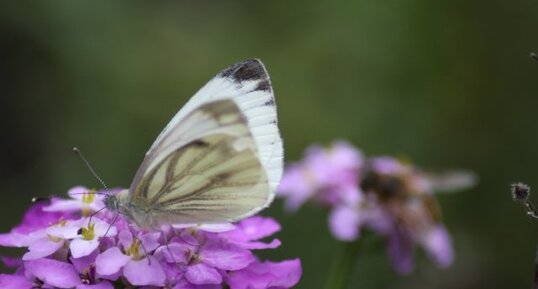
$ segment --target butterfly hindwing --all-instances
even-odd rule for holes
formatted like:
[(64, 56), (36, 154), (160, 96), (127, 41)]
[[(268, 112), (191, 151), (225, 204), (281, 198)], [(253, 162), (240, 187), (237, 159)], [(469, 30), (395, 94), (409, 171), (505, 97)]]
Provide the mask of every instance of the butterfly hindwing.
[[(150, 216), (141, 213), (142, 219), (136, 220), (140, 214), (134, 214), (136, 222), (149, 227), (169, 223), (212, 223), (233, 221), (259, 211), (269, 203), (271, 192), (266, 173), (258, 155), (257, 146), (244, 117), (236, 103), (228, 98), (206, 103), (190, 113), (181, 120), (177, 129), (163, 138), (160, 148), (166, 152), (163, 156), (155, 159), (159, 161), (146, 172), (130, 193), (130, 202), (137, 212), (150, 212)], [(178, 142), (182, 144), (179, 148), (175, 148)]]
[[(174, 185), (159, 195), (152, 199), (151, 208), (158, 223), (210, 223), (228, 221), (233, 221), (256, 212), (263, 208), (267, 202), (269, 189), (266, 177), (256, 154), (251, 150), (245, 149), (238, 151), (234, 148), (225, 145), (231, 141), (230, 136), (222, 134), (205, 138), (203, 146), (189, 146), (178, 154), (188, 154), (192, 149), (197, 156), (204, 155), (202, 159), (185, 157), (196, 162), (192, 167), (192, 173), (181, 173), (172, 181)], [(176, 169), (182, 171), (184, 166), (178, 163)]]

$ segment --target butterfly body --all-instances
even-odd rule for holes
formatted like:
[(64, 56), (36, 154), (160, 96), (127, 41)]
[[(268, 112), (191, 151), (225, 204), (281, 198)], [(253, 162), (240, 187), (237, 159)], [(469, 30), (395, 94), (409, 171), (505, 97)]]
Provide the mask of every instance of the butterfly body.
[(129, 189), (105, 200), (108, 209), (126, 216), (143, 229), (156, 229), (165, 224), (188, 224), (232, 222), (255, 214), (270, 204), (282, 173), (283, 149), (277, 125), (275, 101), (267, 72), (259, 60), (254, 59), (238, 63), (222, 71), (203, 87), (172, 119), (150, 148)]

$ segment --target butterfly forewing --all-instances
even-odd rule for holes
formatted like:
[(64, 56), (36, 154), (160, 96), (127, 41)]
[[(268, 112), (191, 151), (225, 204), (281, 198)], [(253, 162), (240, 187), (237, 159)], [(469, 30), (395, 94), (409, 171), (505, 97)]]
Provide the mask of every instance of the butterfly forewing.
[[(155, 155), (150, 166), (137, 183), (133, 183), (129, 196), (129, 201), (134, 211), (132, 215), (139, 225), (150, 227), (168, 223), (213, 223), (233, 221), (257, 212), (267, 205), (272, 193), (265, 170), (260, 160), (256, 142), (239, 107), (230, 98), (206, 103), (196, 109), (182, 119), (177, 129), (162, 138), (159, 148), (166, 152)], [(176, 149), (176, 143), (182, 143), (180, 147)]]
[(211, 124), (205, 121), (201, 123), (197, 122), (189, 123), (185, 121), (186, 116), (203, 105), (217, 100), (228, 99), (236, 103), (246, 121), (246, 125), (255, 143), (260, 161), (267, 176), (267, 180), (271, 189), (269, 202), (272, 198), (281, 178), (283, 165), (283, 147), (277, 124), (277, 115), (273, 92), (269, 77), (261, 61), (255, 59), (251, 59), (233, 65), (219, 73), (195, 94), (173, 118), (156, 140), (148, 152), (145, 159), (138, 171), (131, 187), (140, 181), (143, 176), (162, 160), (158, 156), (166, 155), (196, 138), (202, 126)]

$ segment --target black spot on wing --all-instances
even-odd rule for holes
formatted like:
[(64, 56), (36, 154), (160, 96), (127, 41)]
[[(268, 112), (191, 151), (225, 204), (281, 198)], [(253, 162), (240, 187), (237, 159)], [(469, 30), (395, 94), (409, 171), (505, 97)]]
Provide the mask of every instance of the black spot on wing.
[[(263, 65), (260, 60), (254, 59), (250, 59), (235, 64), (220, 72), (218, 75), (222, 77), (230, 78), (236, 82), (240, 82), (252, 80), (256, 80), (260, 79), (264, 80), (268, 79), (267, 74)], [(268, 83), (270, 89), (270, 85), (267, 81), (266, 87)]]
[(275, 104), (274, 98), (271, 98), (271, 99), (265, 102), (264, 105), (265, 106), (274, 106)]
[(254, 90), (255, 91), (266, 91), (270, 92), (272, 89), (269, 79), (264, 79), (260, 81), (257, 86)]

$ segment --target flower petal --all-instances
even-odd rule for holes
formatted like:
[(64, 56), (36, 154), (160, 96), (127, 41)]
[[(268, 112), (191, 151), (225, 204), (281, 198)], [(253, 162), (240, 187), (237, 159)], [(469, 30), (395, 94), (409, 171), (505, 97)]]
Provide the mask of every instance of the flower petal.
[(82, 219), (78, 219), (80, 220), (71, 221), (67, 221), (65, 224), (61, 225), (53, 225), (47, 228), (46, 231), (47, 234), (52, 236), (61, 238), (66, 239), (73, 239), (77, 237), (78, 236), (78, 232), (82, 223), (84, 220)]
[(177, 283), (172, 289), (222, 289), (222, 286), (218, 284), (217, 284), (195, 285), (188, 282), (187, 280), (183, 279)]
[(281, 226), (272, 218), (257, 216), (255, 216), (250, 218), (243, 220), (237, 224), (237, 229), (231, 232), (224, 234), (232, 239), (241, 240), (258, 240), (271, 235), (281, 230)]
[(73, 265), (75, 268), (79, 273), (83, 273), (88, 272), (88, 271), (93, 264), (95, 264), (96, 258), (99, 254), (98, 250), (94, 250), (92, 253), (86, 256), (79, 258), (75, 258), (71, 257), (70, 260)]
[(132, 259), (130, 257), (123, 254), (118, 247), (113, 247), (100, 254), (96, 259), (96, 273), (103, 275), (111, 275), (116, 273), (126, 264)]
[(214, 242), (203, 247), (200, 254), (203, 262), (213, 267), (224, 270), (238, 270), (244, 268), (254, 260), (251, 251), (229, 243)]
[(185, 275), (186, 278), (190, 283), (198, 285), (211, 284), (220, 284), (222, 281), (222, 277), (218, 271), (214, 268), (207, 265), (203, 263), (199, 263), (199, 264), (188, 266)]
[(81, 209), (83, 206), (81, 202), (82, 201), (74, 200), (59, 200), (44, 208), (43, 207), (43, 211), (48, 212), (74, 212)]
[(118, 237), (120, 244), (124, 247), (122, 248), (126, 248), (130, 247), (133, 241), (133, 237), (131, 233), (127, 230), (123, 230), (119, 233)]
[(77, 200), (81, 200), (83, 199), (83, 195), (88, 193), (91, 190), (83, 186), (76, 186), (68, 190), (67, 194), (73, 199)]
[(124, 275), (131, 284), (138, 286), (148, 285), (159, 286), (163, 286), (165, 281), (166, 277), (162, 268), (158, 262), (155, 258), (151, 257), (149, 261), (146, 257), (145, 259), (135, 261), (131, 260), (124, 266), (123, 273)]
[(0, 288), (7, 289), (29, 289), (33, 288), (33, 283), (32, 281), (27, 279), (23, 276), (18, 275), (0, 274)]
[(97, 219), (94, 218), (95, 228), (94, 226), (95, 232), (95, 234), (96, 238), (103, 237), (111, 237), (116, 236), (117, 232), (117, 231), (116, 227), (104, 221)]
[(179, 243), (171, 243), (167, 246), (163, 246), (159, 248), (155, 251), (155, 255), (163, 256), (167, 263), (182, 263), (184, 264), (187, 263), (186, 257), (186, 253), (189, 249), (189, 247)]
[(139, 238), (143, 245), (145, 250), (149, 253), (153, 251), (159, 247), (160, 246), (159, 239), (162, 233), (158, 232), (149, 232), (151, 233), (146, 233), (141, 235)]
[(7, 247), (26, 247), (30, 245), (37, 240), (46, 236), (45, 230), (37, 230), (39, 231), (24, 234), (15, 232), (0, 234), (0, 246)]
[(60, 288), (73, 288), (81, 283), (78, 272), (75, 269), (71, 264), (51, 259), (37, 259), (39, 260), (27, 261), (24, 264), (25, 268), (28, 273), (42, 281), (46, 284)]
[(252, 250), (269, 249), (273, 249), (278, 247), (281, 245), (281, 241), (278, 239), (273, 239), (270, 243), (258, 242), (243, 242), (245, 243), (234, 242), (243, 248)]
[(229, 285), (231, 289), (254, 289), (277, 288), (289, 288), (295, 286), (298, 282), (301, 276), (302, 272), (301, 264), (299, 259), (298, 259), (274, 263), (272, 262), (254, 262), (246, 268), (229, 274), (226, 281)]
[(413, 257), (414, 249), (414, 244), (412, 239), (409, 233), (402, 231), (402, 229), (397, 228), (390, 236), (388, 240), (388, 244), (387, 251), (392, 264), (395, 271), (401, 274), (407, 274), (411, 272), (414, 266), (414, 261)]
[(293, 164), (287, 167), (279, 185), (278, 192), (279, 196), (286, 197), (285, 204), (286, 211), (295, 212), (300, 206), (313, 196), (315, 190), (314, 185), (308, 177), (307, 178), (306, 169), (300, 164)]
[(179, 264), (174, 263), (160, 262), (162, 268), (165, 273), (166, 277), (166, 283), (169, 284), (175, 284), (182, 281), (185, 281), (184, 274), (184, 273), (186, 269), (185, 265)]
[(65, 241), (61, 240), (56, 242), (52, 241), (47, 237), (45, 237), (36, 241), (29, 246), (29, 251), (23, 256), (22, 260), (26, 261), (29, 260), (33, 260), (41, 258), (46, 257), (54, 253), (63, 246), (64, 242)]
[(70, 249), (71, 253), (74, 258), (80, 258), (88, 255), (92, 253), (99, 245), (99, 242), (96, 238), (92, 240), (74, 239), (72, 240), (70, 244)]
[(345, 206), (347, 205), (342, 205), (334, 208), (331, 212), (329, 218), (329, 223), (330, 229), (333, 235), (338, 239), (344, 241), (350, 241), (355, 240), (359, 237), (360, 229), (360, 218), (359, 213), (355, 207)]
[(422, 243), (427, 252), (430, 257), (439, 267), (444, 268), (448, 267), (452, 264), (454, 260), (454, 256), (451, 239), (449, 234), (445, 227), (441, 225), (438, 225), (427, 232), (424, 237)]

